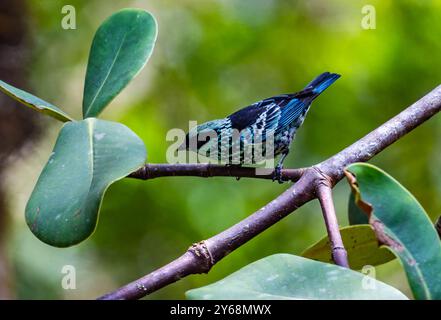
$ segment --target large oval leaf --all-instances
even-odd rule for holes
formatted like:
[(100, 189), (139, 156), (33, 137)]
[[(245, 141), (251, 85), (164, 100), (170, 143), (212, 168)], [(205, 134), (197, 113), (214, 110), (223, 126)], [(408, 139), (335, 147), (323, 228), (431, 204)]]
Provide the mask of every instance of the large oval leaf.
[(408, 299), (400, 291), (388, 285), (360, 273), (331, 264), (324, 263), (288, 254), (276, 254), (257, 261), (243, 268), (220, 281), (204, 287), (187, 291), (186, 296), (190, 299), (254, 299), (258, 300), (273, 299), (375, 299)]
[(2, 91), (17, 101), (37, 111), (50, 116), (64, 122), (71, 121), (73, 120), (69, 115), (57, 107), (29, 93), (17, 88), (10, 85), (0, 80), (0, 90)]
[(126, 176), (143, 165), (146, 159), (146, 152), (144, 144), (137, 135), (124, 125), (112, 122), (90, 118), (85, 120), (76, 122), (70, 122), (64, 125), (60, 133), (53, 151), (39, 178), (26, 207), (26, 222), (34, 234), (41, 240), (48, 244), (59, 247), (64, 247), (76, 244), (87, 238), (94, 230), (97, 222), (99, 209), (104, 192), (111, 183)]
[(441, 299), (441, 244), (435, 229), (425, 211), (412, 194), (391, 176), (378, 168), (365, 163), (356, 163), (347, 167), (345, 172), (355, 195), (358, 204), (369, 216), (369, 222), (373, 227), (379, 240), (390, 247), (399, 258), (405, 270), (412, 291), (416, 299)]
[[(386, 247), (380, 245), (372, 228), (370, 225), (358, 225), (354, 226), (344, 227), (340, 229), (343, 242), (348, 254), (349, 265), (353, 269), (359, 270), (368, 265), (374, 266), (383, 264), (396, 258)], [(332, 258), (329, 239), (327, 236), (305, 250), (302, 254), (303, 257), (323, 262), (334, 263)]]
[(157, 25), (153, 16), (149, 13), (143, 10), (137, 9), (124, 9), (110, 16), (99, 28), (94, 37), (89, 57), (84, 90), (83, 107), (83, 114), (84, 118), (97, 116), (105, 107), (136, 75), (145, 65), (152, 53), (157, 35)]

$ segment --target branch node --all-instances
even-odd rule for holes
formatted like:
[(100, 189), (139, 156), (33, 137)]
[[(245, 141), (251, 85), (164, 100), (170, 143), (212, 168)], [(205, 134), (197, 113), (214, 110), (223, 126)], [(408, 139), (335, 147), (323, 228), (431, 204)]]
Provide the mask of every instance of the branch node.
[(314, 170), (317, 176), (316, 187), (316, 189), (320, 188), (322, 186), (329, 187), (327, 188), (332, 188), (335, 184), (335, 182), (333, 178), (327, 174), (318, 166), (312, 166), (311, 169)]
[(197, 273), (208, 273), (209, 271), (215, 263), (215, 262), (211, 253), (205, 242), (206, 241), (201, 241), (193, 244), (189, 247), (188, 252), (192, 253), (196, 259), (197, 259), (200, 264), (199, 264), (201, 267), (199, 272)]

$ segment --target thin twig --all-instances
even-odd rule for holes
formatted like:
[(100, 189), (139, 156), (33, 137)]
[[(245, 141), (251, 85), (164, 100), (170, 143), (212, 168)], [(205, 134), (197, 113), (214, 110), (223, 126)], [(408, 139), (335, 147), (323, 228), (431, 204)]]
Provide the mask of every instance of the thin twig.
[[(204, 177), (204, 178), (220, 176), (228, 177), (247, 178), (272, 179), (274, 175), (274, 170), (267, 170), (267, 173), (262, 170), (256, 170), (256, 168), (238, 166), (234, 165), (230, 166), (210, 164), (209, 163), (201, 164), (153, 164), (149, 163), (131, 174), (127, 177), (145, 180), (161, 177), (178, 176), (189, 176)], [(281, 179), (284, 181), (297, 181), (303, 173), (305, 169), (299, 168), (301, 169), (283, 169), (281, 173)]]
[(335, 263), (343, 267), (349, 268), (347, 253), (342, 240), (332, 197), (332, 191), (331, 186), (329, 186), (327, 182), (329, 180), (325, 180), (317, 186), (317, 196), (319, 200), (322, 210), (327, 230), (328, 236), (330, 242), (332, 257)]
[(344, 176), (344, 168), (351, 163), (368, 160), (440, 111), (441, 107), (441, 85), (412, 105), (358, 141), (330, 158), (313, 167), (305, 169), (301, 177), (296, 183), (267, 205), (245, 219), (222, 232), (193, 246), (183, 255), (169, 264), (146, 276), (100, 298), (103, 299), (135, 299), (140, 298), (188, 275), (208, 272), (212, 266), (228, 254), (256, 236), (298, 208), (316, 197), (316, 191), (318, 183), (323, 183), (323, 176), (327, 179), (331, 188)]

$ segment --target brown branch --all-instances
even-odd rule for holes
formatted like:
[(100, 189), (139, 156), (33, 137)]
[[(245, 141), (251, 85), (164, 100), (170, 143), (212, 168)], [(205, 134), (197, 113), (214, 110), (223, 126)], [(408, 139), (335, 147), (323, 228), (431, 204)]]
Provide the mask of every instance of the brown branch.
[(191, 274), (206, 273), (221, 259), (298, 208), (316, 197), (316, 188), (326, 177), (329, 187), (333, 187), (344, 175), (343, 171), (346, 166), (351, 163), (368, 160), (441, 110), (441, 86), (439, 86), (430, 93), (358, 141), (330, 158), (310, 168), (304, 169), (300, 179), (292, 186), (278, 197), (256, 212), (245, 219), (222, 232), (206, 240), (194, 245), (183, 255), (169, 264), (119, 289), (100, 298), (101, 299), (138, 299), (165, 286)]
[[(274, 174), (274, 170), (262, 173), (251, 167), (217, 165), (207, 163), (205, 164), (147, 164), (143, 167), (129, 175), (128, 177), (145, 180), (161, 177), (178, 176), (190, 176), (203, 177), (205, 178), (218, 176), (242, 178), (249, 178), (272, 179)], [(281, 173), (281, 177), (283, 181), (297, 181), (306, 169), (283, 169)]]
[(331, 247), (332, 257), (335, 263), (343, 267), (349, 268), (347, 253), (342, 240), (332, 197), (332, 190), (329, 184), (329, 179), (324, 178), (322, 183), (319, 183), (317, 186), (316, 194), (321, 206), (323, 213), (324, 218)]

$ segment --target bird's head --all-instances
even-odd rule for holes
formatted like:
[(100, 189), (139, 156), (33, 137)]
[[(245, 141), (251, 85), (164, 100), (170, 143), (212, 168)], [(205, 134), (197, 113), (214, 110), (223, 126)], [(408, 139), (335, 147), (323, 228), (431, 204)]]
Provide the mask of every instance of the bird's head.
[(202, 124), (198, 126), (191, 129), (186, 135), (184, 143), (177, 149), (179, 150), (187, 150), (197, 152), (198, 150), (212, 139), (216, 138), (218, 133), (224, 125), (225, 119), (220, 119), (218, 120), (213, 120)]

